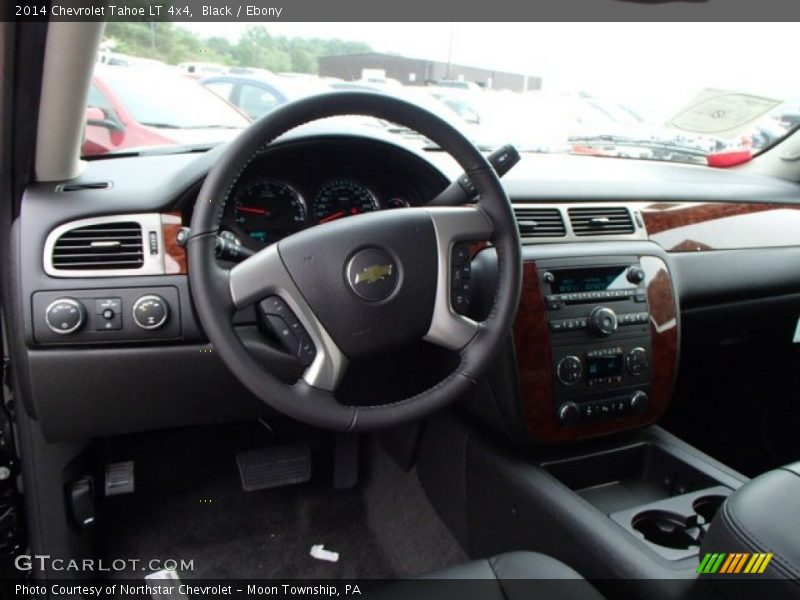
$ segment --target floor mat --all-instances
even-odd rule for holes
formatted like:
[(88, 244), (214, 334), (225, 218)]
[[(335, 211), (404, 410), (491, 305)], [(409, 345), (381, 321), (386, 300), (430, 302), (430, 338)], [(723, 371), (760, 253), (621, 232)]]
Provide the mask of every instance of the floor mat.
[[(261, 446), (267, 441), (263, 429), (247, 427), (243, 429), (208, 428), (134, 437), (114, 445), (114, 460), (136, 459), (137, 490), (133, 495), (105, 499), (101, 519), (106, 559), (123, 558), (193, 560), (193, 569), (180, 570), (183, 579), (214, 578), (383, 578), (420, 574), (462, 562), (466, 556), (434, 512), (421, 489), (414, 473), (404, 473), (374, 444), (369, 445), (363, 481), (355, 490), (333, 491), (324, 452), (315, 454), (312, 482), (277, 489), (247, 492), (241, 490), (235, 459), (236, 451)], [(314, 543), (339, 553), (338, 563), (316, 560), (308, 554)], [(119, 577), (141, 577), (143, 573), (117, 573)]]

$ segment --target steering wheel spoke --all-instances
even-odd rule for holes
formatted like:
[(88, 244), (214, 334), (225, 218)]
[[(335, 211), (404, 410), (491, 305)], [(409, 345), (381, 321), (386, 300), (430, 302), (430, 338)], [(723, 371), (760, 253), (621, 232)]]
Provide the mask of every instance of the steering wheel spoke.
[(437, 243), (438, 276), (433, 314), (430, 327), (424, 339), (440, 346), (453, 350), (460, 350), (470, 342), (479, 330), (479, 323), (459, 313), (456, 309), (456, 300), (461, 294), (466, 295), (459, 273), (464, 267), (469, 265), (469, 256), (465, 259), (457, 257), (457, 245), (463, 242), (472, 242), (489, 240), (493, 237), (494, 228), (491, 222), (480, 208), (471, 207), (444, 207), (430, 208), (429, 213), (434, 225)]
[(331, 392), (336, 390), (347, 368), (348, 360), (325, 329), (294, 283), (279, 254), (278, 244), (274, 244), (234, 267), (230, 272), (229, 285), (230, 295), (235, 306), (241, 308), (259, 302), (259, 308), (279, 338), (285, 336), (290, 341), (285, 344), (307, 368), (302, 377), (305, 382), (316, 388)]

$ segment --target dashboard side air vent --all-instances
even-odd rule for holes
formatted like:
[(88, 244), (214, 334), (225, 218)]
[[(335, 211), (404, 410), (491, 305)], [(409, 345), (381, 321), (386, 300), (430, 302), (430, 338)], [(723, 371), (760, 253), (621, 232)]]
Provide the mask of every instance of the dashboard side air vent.
[(65, 184), (58, 187), (56, 191), (65, 192), (71, 192), (87, 190), (103, 190), (111, 188), (111, 182), (88, 182), (86, 183), (81, 183)]
[(538, 238), (563, 237), (567, 234), (561, 212), (558, 208), (540, 208), (515, 206), (514, 211), (521, 238)]
[(629, 209), (625, 207), (569, 207), (568, 212), (574, 234), (579, 237), (584, 236), (606, 236), (632, 234), (635, 230)]
[(121, 221), (101, 223), (70, 229), (64, 232), (56, 239), (52, 251), (52, 266), (58, 270), (129, 270), (142, 268), (144, 264), (144, 249), (142, 225), (135, 221)]

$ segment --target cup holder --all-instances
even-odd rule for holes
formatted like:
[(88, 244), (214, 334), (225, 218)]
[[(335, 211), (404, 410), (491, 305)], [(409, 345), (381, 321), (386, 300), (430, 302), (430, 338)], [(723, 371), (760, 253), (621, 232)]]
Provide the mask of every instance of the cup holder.
[(719, 495), (706, 495), (708, 496), (703, 496), (694, 501), (693, 505), (693, 509), (697, 514), (701, 516), (706, 524), (710, 523), (713, 518), (725, 500), (725, 496)]
[(699, 546), (702, 535), (702, 531), (697, 522), (697, 516), (693, 515), (688, 518), (672, 512), (663, 510), (650, 510), (636, 514), (632, 519), (632, 528), (642, 534), (647, 541), (663, 547), (677, 549), (687, 549)]

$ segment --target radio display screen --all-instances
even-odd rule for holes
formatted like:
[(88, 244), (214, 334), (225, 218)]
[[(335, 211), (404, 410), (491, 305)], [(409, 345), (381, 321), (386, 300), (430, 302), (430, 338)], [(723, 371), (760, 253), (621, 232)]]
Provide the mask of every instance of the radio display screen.
[(627, 267), (623, 266), (586, 269), (560, 270), (553, 272), (555, 279), (551, 285), (551, 291), (555, 294), (574, 293), (600, 291), (617, 288), (630, 287), (625, 277)]
[(587, 357), (587, 374), (589, 379), (593, 379), (622, 376), (623, 372), (623, 354), (615, 354), (608, 356), (603, 356)]

